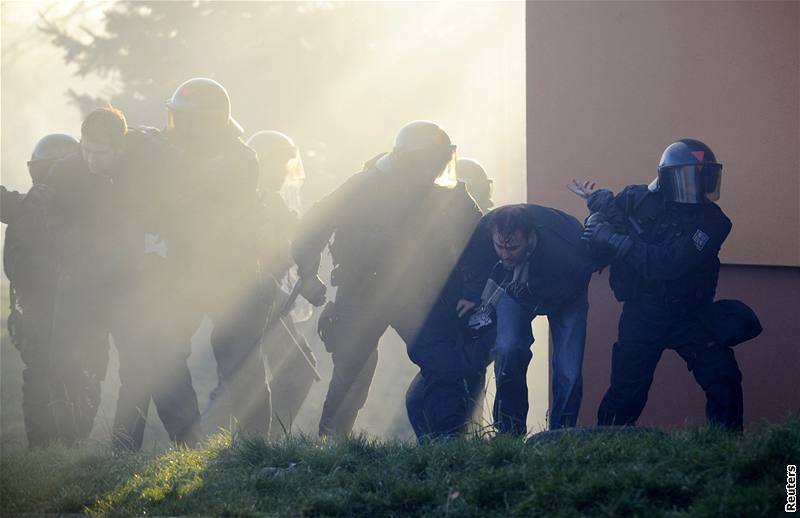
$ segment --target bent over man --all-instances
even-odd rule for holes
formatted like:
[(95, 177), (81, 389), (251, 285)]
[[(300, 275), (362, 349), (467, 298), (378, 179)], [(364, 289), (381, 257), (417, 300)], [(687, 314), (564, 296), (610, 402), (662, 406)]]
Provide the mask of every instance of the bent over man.
[(582, 227), (577, 219), (561, 211), (532, 204), (521, 204), (496, 208), (483, 218), (465, 258), (472, 269), (487, 272), (489, 279), (485, 296), (496, 311), (497, 333), (495, 349), (496, 396), (493, 412), (496, 429), (502, 433), (525, 434), (528, 409), (527, 369), (532, 357), (531, 346), (533, 342), (531, 322), (535, 315), (547, 315), (553, 340), (552, 381), (553, 400), (550, 412), (550, 429), (575, 426), (582, 396), (582, 365), (585, 343), (588, 306), (587, 295), (588, 285), (594, 266), (580, 240)]

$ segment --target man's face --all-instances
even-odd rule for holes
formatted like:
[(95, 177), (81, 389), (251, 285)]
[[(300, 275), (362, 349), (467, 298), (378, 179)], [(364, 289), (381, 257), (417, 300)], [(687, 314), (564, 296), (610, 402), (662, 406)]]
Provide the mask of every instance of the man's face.
[(503, 265), (506, 269), (511, 269), (522, 263), (525, 258), (528, 247), (529, 241), (528, 237), (524, 236), (519, 230), (510, 235), (494, 230), (492, 238), (495, 250)]
[(82, 155), (91, 173), (101, 175), (109, 175), (119, 154), (119, 149), (108, 142), (94, 139), (87, 136), (82, 136), (81, 143), (81, 149)]

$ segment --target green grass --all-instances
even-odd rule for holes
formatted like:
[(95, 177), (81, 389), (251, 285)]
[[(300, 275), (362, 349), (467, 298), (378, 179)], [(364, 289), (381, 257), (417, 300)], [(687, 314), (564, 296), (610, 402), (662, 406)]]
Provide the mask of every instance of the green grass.
[(100, 445), (78, 449), (52, 447), (45, 450), (11, 453), (2, 458), (0, 477), (0, 513), (44, 512), (118, 516), (143, 515), (227, 515), (231, 516), (342, 515), (383, 516), (422, 515), (480, 516), (683, 515), (774, 516), (782, 511), (785, 500), (785, 467), (800, 462), (800, 418), (790, 418), (786, 423), (735, 436), (712, 428), (669, 432), (596, 431), (582, 434), (564, 434), (543, 440), (471, 439), (415, 446), (360, 437), (323, 443), (298, 436), (273, 444), (255, 438), (215, 435), (198, 450), (179, 449), (158, 453), (119, 453)]

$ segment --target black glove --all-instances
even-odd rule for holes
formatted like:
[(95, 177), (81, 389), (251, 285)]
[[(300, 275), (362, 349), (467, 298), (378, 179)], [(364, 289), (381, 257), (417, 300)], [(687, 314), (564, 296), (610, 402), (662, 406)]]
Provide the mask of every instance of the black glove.
[(326, 301), (325, 292), (326, 294), (326, 287), (318, 275), (311, 275), (313, 276), (300, 277), (299, 282), (300, 282), (299, 293), (302, 296), (311, 304), (318, 307), (323, 305)]
[(590, 217), (580, 239), (586, 243), (591, 251), (601, 256), (605, 256), (613, 258), (613, 260), (619, 260), (625, 257), (630, 250), (633, 244), (630, 237), (622, 234), (615, 233), (612, 226), (606, 222), (593, 221)]

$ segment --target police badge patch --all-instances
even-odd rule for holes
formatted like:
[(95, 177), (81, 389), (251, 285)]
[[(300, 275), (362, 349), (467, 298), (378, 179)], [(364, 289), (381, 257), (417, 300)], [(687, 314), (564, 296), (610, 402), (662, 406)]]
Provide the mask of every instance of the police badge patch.
[(692, 238), (696, 248), (700, 251), (702, 251), (709, 239), (709, 236), (699, 229), (697, 229)]

